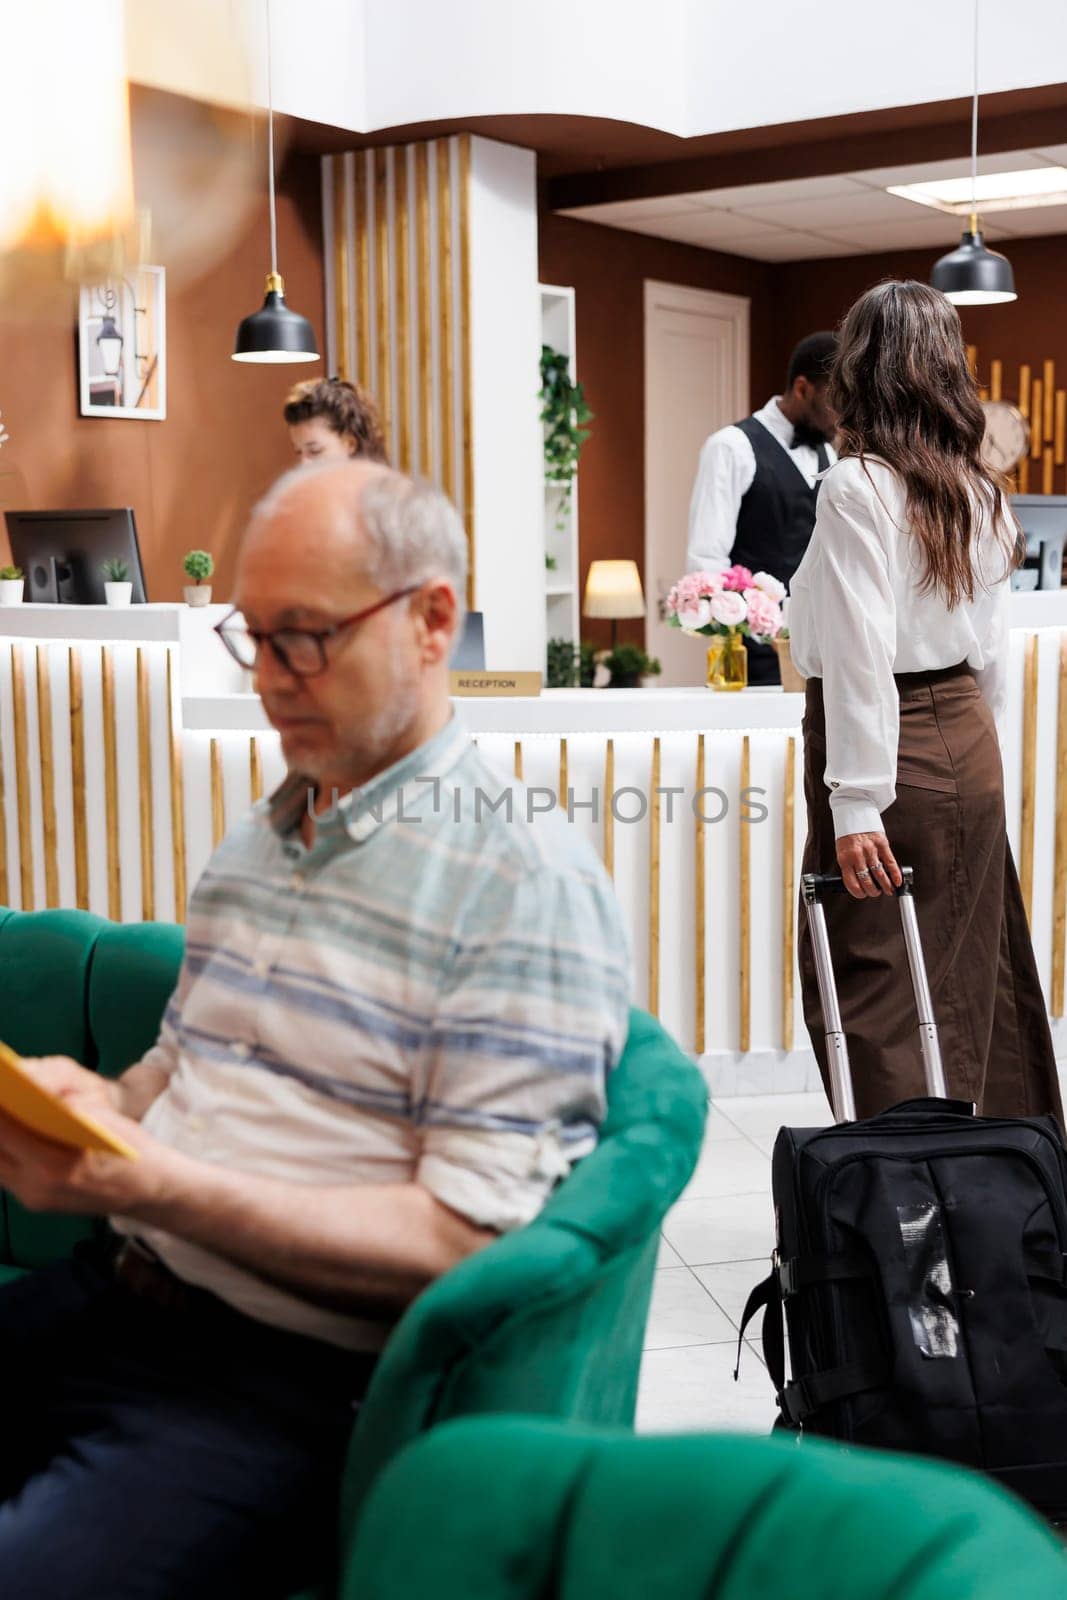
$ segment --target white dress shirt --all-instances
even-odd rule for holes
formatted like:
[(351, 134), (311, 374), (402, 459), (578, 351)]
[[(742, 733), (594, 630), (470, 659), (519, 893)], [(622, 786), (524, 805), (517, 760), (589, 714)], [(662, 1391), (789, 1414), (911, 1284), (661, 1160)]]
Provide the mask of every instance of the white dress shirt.
[[(750, 440), (736, 425), (730, 425), (711, 435), (702, 446), (690, 505), (687, 571), (721, 571), (729, 566), (742, 499), (752, 485), (756, 471), (756, 460)], [(814, 487), (820, 468), (817, 450), (808, 443), (792, 448), (794, 426), (781, 410), (780, 397), (774, 397), (754, 415), (790, 457), (810, 487)], [(831, 445), (825, 447), (831, 465), (837, 458)]]
[(899, 701), (892, 674), (942, 669), (967, 661), (996, 717), (1004, 705), (1007, 635), (1008, 554), (1003, 542), (987, 514), (974, 549), (975, 597), (950, 609), (938, 591), (922, 592), (921, 548), (908, 529), (904, 484), (886, 462), (870, 457), (843, 459), (823, 476), (812, 540), (792, 582), (788, 613), (792, 660), (804, 676), (823, 679), (827, 747), (826, 776), (836, 836), (883, 830), (881, 815), (896, 798)]

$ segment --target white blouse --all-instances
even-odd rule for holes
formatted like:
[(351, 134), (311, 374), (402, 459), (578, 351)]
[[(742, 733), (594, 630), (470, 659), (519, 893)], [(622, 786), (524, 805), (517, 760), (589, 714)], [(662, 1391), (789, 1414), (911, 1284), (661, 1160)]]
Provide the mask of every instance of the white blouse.
[(804, 676), (823, 679), (827, 748), (826, 777), (836, 836), (882, 830), (881, 814), (895, 801), (899, 712), (894, 673), (934, 670), (968, 662), (996, 718), (1004, 705), (1007, 642), (1008, 548), (998, 538), (987, 516), (975, 545), (976, 596), (950, 609), (937, 591), (922, 592), (921, 546), (911, 536), (906, 515), (904, 486), (893, 469), (877, 458), (844, 458), (823, 475), (812, 541), (791, 583), (788, 616), (792, 660)]

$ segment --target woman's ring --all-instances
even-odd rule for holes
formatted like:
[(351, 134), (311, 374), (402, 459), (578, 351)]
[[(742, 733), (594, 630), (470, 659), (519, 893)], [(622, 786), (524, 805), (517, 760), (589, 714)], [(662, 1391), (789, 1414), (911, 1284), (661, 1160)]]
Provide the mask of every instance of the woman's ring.
[(857, 876), (861, 878), (866, 878), (871, 876), (871, 870), (867, 868), (857, 870)]

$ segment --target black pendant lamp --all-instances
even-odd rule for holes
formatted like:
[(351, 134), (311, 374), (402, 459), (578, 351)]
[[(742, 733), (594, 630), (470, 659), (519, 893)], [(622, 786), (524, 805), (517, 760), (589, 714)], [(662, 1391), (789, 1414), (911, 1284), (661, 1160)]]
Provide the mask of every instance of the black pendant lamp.
[(237, 331), (232, 359), (243, 362), (280, 364), (319, 360), (314, 330), (309, 320), (288, 307), (285, 300), (284, 282), (277, 269), (277, 247), (270, 2), (266, 0), (267, 44), (269, 196), (271, 251), (271, 270), (266, 279), (266, 291), (263, 307), (242, 320)]
[(977, 207), (978, 52), (980, 0), (974, 0), (974, 77), (972, 107), (971, 171), (972, 183), (972, 206), (968, 229), (963, 234), (959, 247), (935, 262), (930, 283), (956, 305), (988, 305), (1013, 301), (1017, 298), (1012, 267), (1006, 256), (985, 247)]

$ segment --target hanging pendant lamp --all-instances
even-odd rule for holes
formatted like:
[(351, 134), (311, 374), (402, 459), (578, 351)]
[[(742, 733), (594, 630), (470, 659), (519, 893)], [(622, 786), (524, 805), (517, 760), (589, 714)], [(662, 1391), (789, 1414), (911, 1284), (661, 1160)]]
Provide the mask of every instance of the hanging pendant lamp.
[(988, 305), (1013, 301), (1017, 298), (1012, 267), (1006, 256), (987, 248), (984, 242), (977, 209), (978, 53), (980, 0), (974, 0), (974, 28), (971, 160), (972, 208), (968, 229), (963, 234), (959, 247), (935, 262), (930, 283), (956, 305)]
[(267, 277), (265, 299), (262, 307), (242, 320), (238, 328), (232, 360), (251, 363), (296, 363), (319, 359), (314, 330), (309, 320), (287, 307), (283, 280), (277, 269), (277, 245), (270, 0), (266, 0), (267, 45), (269, 201), (271, 249), (271, 270)]

